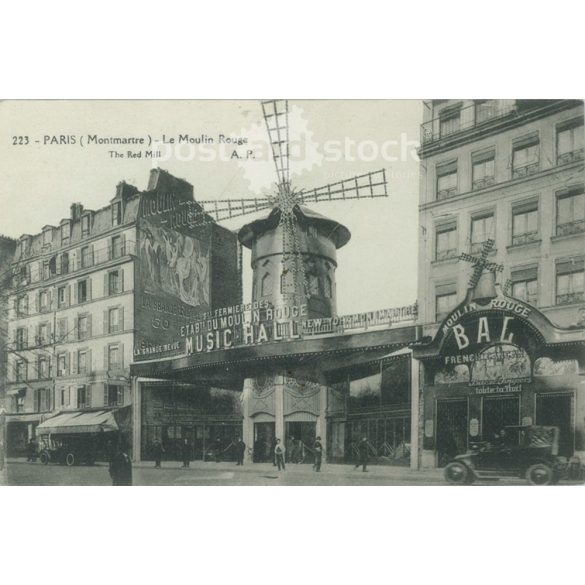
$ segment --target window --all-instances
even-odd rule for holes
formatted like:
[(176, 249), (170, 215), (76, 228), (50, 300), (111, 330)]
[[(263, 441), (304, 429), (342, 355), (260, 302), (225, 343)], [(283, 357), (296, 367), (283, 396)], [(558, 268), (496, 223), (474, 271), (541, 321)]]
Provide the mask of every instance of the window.
[(78, 363), (78, 374), (87, 374), (89, 370), (88, 367), (88, 352), (85, 350), (80, 350), (77, 355)]
[(512, 286), (511, 293), (513, 297), (526, 302), (537, 307), (538, 293), (537, 266), (512, 270), (511, 276)]
[(442, 321), (455, 307), (457, 303), (456, 284), (454, 283), (449, 283), (447, 284), (437, 285), (435, 291), (436, 295), (435, 297), (436, 301), (435, 305), (436, 319), (437, 322)]
[(49, 328), (48, 324), (44, 323), (39, 325), (38, 333), (38, 337), (37, 344), (40, 345), (45, 345), (49, 343)]
[(69, 222), (62, 224), (61, 229), (61, 243), (64, 245), (68, 244), (70, 239), (70, 226)]
[(512, 245), (518, 245), (538, 240), (538, 201), (532, 201), (522, 204), (515, 205), (512, 210)]
[(326, 275), (323, 282), (324, 282), (324, 296), (327, 298), (332, 298), (332, 282), (331, 278), (327, 275)]
[(498, 115), (499, 111), (498, 104), (498, 100), (479, 100), (475, 102), (475, 119), (477, 124), (481, 123), (490, 119)]
[(113, 370), (117, 369), (121, 367), (120, 358), (120, 351), (119, 346), (113, 345), (108, 347), (108, 369)]
[(78, 303), (83, 303), (87, 301), (88, 299), (88, 291), (87, 280), (82, 281), (78, 282)]
[(23, 327), (16, 330), (16, 350), (24, 350), (27, 346), (27, 329)]
[(557, 194), (557, 218), (556, 235), (559, 236), (585, 232), (585, 193), (583, 187), (577, 187)]
[(91, 394), (90, 390), (87, 385), (81, 385), (77, 387), (77, 408), (87, 408), (91, 407)]
[(66, 354), (61, 354), (57, 356), (57, 376), (65, 376), (67, 372), (67, 365)]
[(57, 289), (57, 303), (59, 308), (65, 307), (66, 305), (66, 286), (62, 286)]
[(48, 359), (45, 357), (39, 357), (38, 360), (37, 370), (39, 379), (45, 379), (49, 378), (49, 374)]
[(81, 233), (82, 237), (88, 236), (90, 232), (90, 218), (89, 214), (87, 214), (81, 217)]
[(494, 219), (493, 212), (472, 218), (471, 227), (471, 253), (473, 254), (481, 252), (484, 243), (489, 239), (494, 239)]
[(24, 316), (28, 315), (28, 296), (23, 296), (18, 298), (17, 303), (17, 315), (20, 316)]
[(120, 274), (118, 270), (108, 273), (108, 294), (113, 295), (121, 292), (120, 279)]
[(308, 290), (309, 296), (319, 296), (319, 280), (317, 275), (313, 274), (309, 274), (307, 277)]
[(117, 202), (112, 205), (112, 226), (116, 226), (120, 224), (122, 220), (122, 211), (121, 202)]
[(450, 163), (441, 165), (437, 167), (437, 183), (436, 187), (437, 191), (437, 199), (444, 199), (457, 194), (457, 161), (455, 161)]
[(59, 392), (60, 400), (60, 405), (63, 407), (68, 407), (70, 404), (70, 395), (69, 388), (61, 388)]
[(495, 183), (495, 153), (494, 149), (489, 151), (472, 156), (472, 187), (474, 190), (486, 187)]
[(120, 331), (120, 312), (118, 308), (111, 308), (108, 312), (108, 333), (114, 333)]
[(44, 290), (39, 293), (39, 305), (40, 311), (47, 311), (49, 308), (49, 296), (48, 291)]
[(585, 261), (582, 259), (573, 259), (568, 261), (557, 262), (556, 269), (556, 303), (559, 304), (578, 302), (585, 300)]
[(25, 404), (26, 392), (26, 388), (18, 389), (18, 393), (15, 397), (15, 406), (14, 411), (17, 413), (21, 413), (25, 412)]
[(48, 245), (52, 243), (52, 228), (49, 228), (43, 231), (43, 245)]
[(19, 382), (25, 381), (27, 377), (27, 365), (26, 361), (22, 360), (18, 360), (16, 364), (16, 381)]
[(577, 160), (583, 160), (585, 151), (585, 142), (584, 123), (582, 118), (570, 121), (559, 126), (557, 130), (557, 164), (563, 164)]
[(272, 293), (272, 277), (270, 273), (266, 273), (262, 278), (261, 283), (261, 296), (270, 296)]
[(64, 252), (61, 256), (61, 273), (64, 274), (68, 274), (69, 272), (69, 254)]
[(34, 412), (45, 412), (50, 410), (49, 396), (49, 390), (45, 388), (35, 389), (35, 403)]
[(50, 277), (54, 277), (57, 273), (57, 256), (54, 256), (49, 260), (48, 265), (48, 276)]
[(538, 136), (532, 136), (515, 142), (513, 146), (512, 163), (512, 178), (517, 178), (533, 174), (539, 170), (539, 141)]
[(441, 111), (439, 115), (440, 119), (440, 136), (444, 137), (459, 131), (461, 126), (461, 117), (460, 106), (455, 108), (449, 108)]
[(124, 403), (124, 386), (107, 385), (105, 392), (104, 403), (105, 406), (122, 406)]
[(457, 231), (455, 223), (452, 224), (445, 225), (436, 228), (436, 245), (435, 260), (443, 260), (457, 257)]
[(77, 326), (77, 338), (80, 340), (85, 340), (88, 336), (88, 321), (89, 319), (87, 315), (83, 315), (78, 317)]
[(51, 270), (50, 261), (45, 259), (42, 263), (42, 277), (45, 281), (51, 277)]
[(121, 236), (114, 236), (111, 240), (111, 258), (114, 259), (122, 257), (122, 240)]
[(61, 341), (65, 341), (68, 336), (68, 319), (66, 318), (62, 318), (57, 321), (58, 332), (58, 339)]
[(86, 246), (81, 249), (81, 268), (86, 268), (90, 266), (91, 266), (90, 247)]

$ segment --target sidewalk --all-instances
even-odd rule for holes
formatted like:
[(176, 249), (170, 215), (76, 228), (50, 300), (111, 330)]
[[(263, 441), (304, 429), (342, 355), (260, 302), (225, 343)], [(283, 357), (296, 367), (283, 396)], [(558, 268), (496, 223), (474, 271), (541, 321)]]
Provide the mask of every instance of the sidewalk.
[[(333, 475), (337, 477), (360, 474), (376, 477), (382, 477), (408, 479), (409, 477), (421, 479), (423, 477), (443, 478), (443, 469), (412, 470), (407, 467), (383, 465), (368, 465), (366, 475), (362, 471), (361, 466), (357, 469), (352, 464), (329, 464), (323, 463), (320, 473), (324, 475)], [(272, 473), (278, 468), (269, 463), (248, 463), (243, 466), (237, 466), (235, 462), (228, 461), (217, 463), (212, 461), (208, 462), (197, 460), (190, 463), (190, 470), (215, 471), (234, 471), (254, 473)], [(316, 473), (311, 464), (296, 464), (290, 463), (286, 465), (286, 470), (293, 473), (303, 473), (311, 474)], [(162, 461), (162, 469), (182, 469), (182, 463), (177, 461)], [(132, 464), (134, 468), (154, 469), (154, 461), (143, 461)]]

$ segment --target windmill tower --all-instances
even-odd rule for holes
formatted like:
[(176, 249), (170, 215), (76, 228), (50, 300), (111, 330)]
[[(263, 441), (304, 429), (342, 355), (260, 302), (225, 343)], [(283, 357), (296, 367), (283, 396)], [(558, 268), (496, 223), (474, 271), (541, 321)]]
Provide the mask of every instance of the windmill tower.
[[(337, 266), (336, 251), (347, 243), (351, 237), (348, 228), (303, 206), (299, 206), (295, 211), (297, 248), (300, 259), (294, 258), (293, 262), (288, 261), (286, 249), (283, 244), (287, 240), (284, 232), (286, 228), (279, 222), (280, 210), (275, 209), (265, 218), (257, 220), (242, 227), (238, 234), (240, 242), (252, 251), (251, 265), (253, 270), (252, 301), (266, 299), (275, 307), (289, 307), (297, 305), (306, 305), (306, 318), (332, 317), (337, 315), (336, 302), (335, 271)], [(298, 266), (302, 261), (302, 277), (289, 266)]]
[[(306, 305), (307, 312), (304, 318), (336, 316), (336, 289), (335, 285), (336, 251), (348, 242), (351, 236), (346, 227), (309, 209), (306, 204), (332, 201), (387, 197), (385, 169), (307, 190), (296, 190), (291, 186), (289, 156), (289, 107), (286, 99), (261, 102), (278, 180), (273, 195), (263, 198), (234, 199), (198, 201), (202, 208), (190, 210), (192, 225), (232, 218), (266, 210), (268, 215), (243, 226), (238, 235), (240, 242), (251, 250), (254, 275), (252, 296), (254, 300), (267, 299), (276, 309), (281, 308), (284, 312), (282, 321), (289, 321), (286, 311)], [(318, 383), (293, 379), (283, 368), (274, 370), (267, 361), (266, 369), (245, 381), (242, 398), (244, 414), (243, 437), (245, 444), (254, 449), (255, 460), (270, 460), (271, 447), (276, 437), (286, 444), (293, 437), (309, 445), (318, 434), (325, 443), (327, 388)]]

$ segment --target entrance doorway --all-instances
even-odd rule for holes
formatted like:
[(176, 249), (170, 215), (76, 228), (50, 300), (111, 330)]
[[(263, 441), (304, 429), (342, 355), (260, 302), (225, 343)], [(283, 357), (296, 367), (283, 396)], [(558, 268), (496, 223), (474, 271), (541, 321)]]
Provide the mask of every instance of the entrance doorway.
[(254, 435), (253, 458), (253, 462), (273, 462), (273, 450), (275, 438), (275, 422), (260, 422), (258, 423), (254, 423)]
[[(490, 442), (507, 426), (515, 426), (519, 424), (520, 420), (520, 401), (519, 397), (511, 396), (505, 397), (482, 397), (482, 440)], [(518, 440), (518, 433), (514, 430), (506, 430), (506, 443), (517, 444)]]
[(438, 463), (439, 467), (444, 467), (455, 455), (464, 453), (467, 449), (468, 407), (467, 400), (437, 400), (436, 446), (438, 457)]
[(307, 422), (303, 421), (287, 421), (285, 426), (286, 454), (287, 462), (296, 463), (314, 463), (314, 458), (312, 449), (316, 438), (316, 422), (311, 421)]
[(574, 451), (574, 439), (572, 415), (572, 406), (573, 394), (550, 394), (548, 395), (537, 395), (536, 402), (536, 425), (556, 426), (560, 429), (559, 442), (559, 454), (568, 457), (572, 456)]

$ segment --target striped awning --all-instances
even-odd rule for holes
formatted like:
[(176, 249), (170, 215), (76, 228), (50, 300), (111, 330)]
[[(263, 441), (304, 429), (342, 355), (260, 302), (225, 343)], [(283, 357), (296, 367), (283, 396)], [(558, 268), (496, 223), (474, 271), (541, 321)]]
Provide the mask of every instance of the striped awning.
[(98, 433), (116, 431), (119, 429), (118, 425), (115, 419), (113, 411), (109, 410), (102, 410), (91, 412), (83, 412), (63, 413), (49, 419), (39, 425), (36, 430), (36, 434), (67, 434), (90, 433)]

